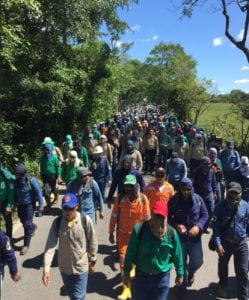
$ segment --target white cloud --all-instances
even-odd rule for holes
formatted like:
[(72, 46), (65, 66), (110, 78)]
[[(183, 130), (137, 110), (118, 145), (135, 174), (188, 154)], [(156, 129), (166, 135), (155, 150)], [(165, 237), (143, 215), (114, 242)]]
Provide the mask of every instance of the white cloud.
[(222, 46), (224, 42), (223, 38), (221, 37), (216, 37), (218, 38), (214, 38), (213, 41), (213, 46), (215, 47)]
[(119, 48), (122, 46), (123, 42), (120, 40), (116, 40), (118, 41), (114, 41), (114, 47)]
[(240, 40), (244, 39), (243, 38), (244, 33), (244, 29), (241, 29), (238, 35), (237, 34), (237, 39)]
[(159, 36), (157, 35), (153, 35), (152, 37), (145, 39), (140, 40), (143, 42), (152, 42), (158, 40)]
[(242, 66), (240, 70), (244, 71), (245, 70), (249, 70), (249, 66)]
[(243, 78), (245, 79), (235, 80), (234, 83), (237, 84), (249, 84), (249, 78)]
[(141, 25), (137, 24), (134, 25), (129, 28), (129, 31), (134, 32), (136, 32), (140, 30), (141, 29)]

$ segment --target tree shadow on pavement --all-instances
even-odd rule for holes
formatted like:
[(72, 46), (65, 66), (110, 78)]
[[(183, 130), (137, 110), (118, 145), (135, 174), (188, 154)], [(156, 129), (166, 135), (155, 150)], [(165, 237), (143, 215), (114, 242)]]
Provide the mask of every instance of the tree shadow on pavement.
[(54, 216), (60, 216), (62, 212), (62, 210), (58, 207), (51, 207), (51, 208), (44, 210), (43, 215)]
[[(43, 261), (44, 253), (41, 253), (35, 257), (28, 259), (25, 260), (22, 265), (25, 268), (36, 269), (38, 270), (42, 268), (43, 266)], [(52, 263), (51, 267), (58, 267), (58, 252), (56, 249), (55, 254)]]
[(96, 293), (96, 294), (109, 297), (113, 299), (116, 299), (118, 294), (121, 292), (121, 279), (120, 274), (118, 274), (114, 277), (109, 279), (108, 280), (105, 274), (100, 272), (96, 272), (88, 276), (88, 284), (87, 293)]

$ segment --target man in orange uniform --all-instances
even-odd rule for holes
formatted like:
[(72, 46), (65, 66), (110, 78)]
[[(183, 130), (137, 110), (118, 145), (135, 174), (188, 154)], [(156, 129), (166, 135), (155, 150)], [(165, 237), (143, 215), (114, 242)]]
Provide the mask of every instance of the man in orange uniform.
[(151, 210), (156, 201), (163, 201), (167, 204), (169, 200), (174, 194), (174, 189), (172, 185), (165, 179), (166, 175), (165, 169), (161, 167), (156, 170), (156, 175), (155, 173), (156, 180), (152, 182), (146, 187), (145, 192), (146, 197), (148, 198), (150, 205)]
[[(146, 196), (139, 192), (139, 189), (135, 175), (130, 174), (125, 177), (124, 184), (124, 194), (117, 197), (114, 204), (110, 220), (109, 229), (109, 241), (114, 244), (114, 234), (115, 226), (117, 226), (117, 241), (119, 253), (121, 274), (124, 266), (124, 260), (128, 244), (129, 239), (132, 232), (135, 224), (145, 221), (150, 219), (151, 215), (150, 214), (149, 202)], [(123, 292), (118, 297), (119, 300), (125, 300), (131, 298), (131, 291), (130, 286), (123, 286)]]

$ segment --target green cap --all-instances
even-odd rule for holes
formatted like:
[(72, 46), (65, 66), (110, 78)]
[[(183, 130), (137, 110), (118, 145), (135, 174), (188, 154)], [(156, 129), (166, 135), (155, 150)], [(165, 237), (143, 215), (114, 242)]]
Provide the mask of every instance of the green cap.
[(129, 185), (127, 184), (131, 185), (135, 185), (137, 182), (136, 177), (134, 175), (128, 174), (130, 175), (126, 175), (124, 182), (124, 185)]

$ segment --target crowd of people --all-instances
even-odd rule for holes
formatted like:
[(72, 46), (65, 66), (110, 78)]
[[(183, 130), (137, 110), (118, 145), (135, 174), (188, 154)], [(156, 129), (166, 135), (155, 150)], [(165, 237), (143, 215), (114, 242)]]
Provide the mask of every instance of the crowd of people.
[[(12, 248), (16, 240), (12, 236), (12, 212), (17, 208), (18, 216), (24, 228), (24, 243), (20, 251), (20, 255), (25, 255), (29, 250), (32, 237), (37, 229), (33, 221), (35, 210), (38, 214), (49, 213), (51, 206), (58, 201), (58, 185), (64, 183), (67, 189), (62, 199), (62, 215), (55, 219), (49, 233), (44, 256), (44, 270), (42, 280), (46, 287), (50, 281), (50, 266), (59, 240), (58, 262), (63, 281), (70, 299), (84, 300), (86, 296), (88, 272), (94, 272), (98, 245), (96, 235), (96, 226), (97, 218), (104, 219), (104, 204), (112, 210), (109, 225), (109, 241), (116, 246), (123, 286), (122, 293), (116, 297), (121, 300), (133, 298), (140, 300), (166, 300), (169, 291), (170, 270), (174, 264), (177, 273), (175, 293), (179, 299), (184, 299), (188, 288), (194, 283), (196, 271), (203, 265), (202, 234), (207, 234), (213, 229), (212, 237), (218, 257), (218, 295), (228, 299), (228, 263), (233, 254), (238, 290), (238, 300), (248, 300), (248, 250), (247, 239), (249, 226), (249, 161), (247, 156), (241, 156), (235, 148), (234, 141), (229, 140), (223, 145), (222, 139), (209, 135), (201, 128), (197, 128), (190, 123), (180, 121), (174, 116), (163, 111), (160, 107), (143, 103), (139, 106), (130, 107), (124, 112), (115, 115), (112, 122), (103, 122), (84, 129), (80, 137), (75, 138), (69, 133), (60, 149), (50, 137), (45, 137), (41, 144), (42, 154), (40, 161), (40, 178), (43, 184), (41, 189), (38, 179), (29, 174), (24, 164), (18, 163), (14, 175), (2, 166), (0, 170), (0, 195), (1, 213), (5, 221), (6, 233), (0, 232), (1, 252), (0, 274), (3, 274), (5, 262), (9, 265), (11, 275), (14, 281), (18, 281), (20, 277), (16, 265), (15, 255)], [(144, 178), (148, 173), (154, 179), (146, 186)], [(108, 184), (110, 188), (107, 194)]]

